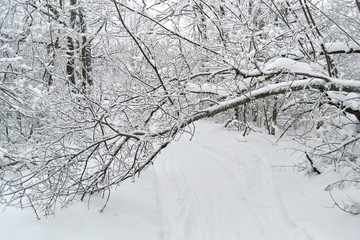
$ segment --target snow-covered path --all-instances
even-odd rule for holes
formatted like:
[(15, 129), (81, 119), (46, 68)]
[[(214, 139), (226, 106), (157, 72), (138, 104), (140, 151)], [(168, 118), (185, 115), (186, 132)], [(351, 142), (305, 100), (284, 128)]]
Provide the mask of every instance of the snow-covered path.
[(164, 150), (152, 166), (143, 173), (136, 183), (126, 182), (113, 192), (111, 200), (103, 213), (96, 211), (102, 208), (103, 199), (92, 198), (90, 202), (78, 202), (66, 209), (58, 211), (56, 217), (37, 221), (30, 210), (22, 211), (16, 209), (8, 208), (0, 214), (0, 227), (1, 239), (11, 240), (80, 239), (90, 240), (94, 239), (179, 240), (229, 240), (233, 239), (250, 240), (270, 240), (341, 239), (354, 240), (359, 239), (360, 229), (360, 218), (346, 214), (336, 209), (328, 208), (332, 203), (323, 188), (331, 174), (312, 179), (304, 177), (304, 173), (291, 170), (273, 168), (274, 165), (292, 165), (296, 156), (290, 156), (288, 152), (279, 151), (279, 147), (273, 146), (274, 138), (258, 133), (254, 133), (244, 138), (239, 132), (230, 132), (223, 129), (218, 125), (205, 122), (197, 123), (195, 136), (189, 141), (190, 136), (184, 135), (178, 142), (174, 142)]
[(159, 207), (161, 211), (163, 226), (163, 239), (275, 239), (308, 239), (305, 233), (290, 221), (278, 195), (274, 182), (271, 166), (261, 140), (256, 145), (256, 142), (248, 142), (238, 133), (231, 133), (220, 130), (218, 126), (203, 124), (191, 142), (186, 143), (187, 138), (182, 139), (180, 144), (173, 144), (162, 156), (162, 163), (157, 164), (156, 171), (159, 193), (164, 193), (159, 198)]

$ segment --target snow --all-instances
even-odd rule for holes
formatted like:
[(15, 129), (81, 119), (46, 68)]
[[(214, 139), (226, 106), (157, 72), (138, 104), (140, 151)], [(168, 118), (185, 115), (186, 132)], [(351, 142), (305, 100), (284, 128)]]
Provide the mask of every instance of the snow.
[(347, 44), (343, 42), (333, 42), (331, 43), (325, 44), (326, 48), (329, 52), (346, 51), (346, 52), (349, 51)]
[(201, 93), (216, 94), (222, 96), (227, 96), (232, 93), (231, 92), (230, 90), (225, 88), (221, 86), (218, 86), (214, 84), (206, 83), (200, 84), (202, 85), (191, 83), (187, 83), (186, 86), (188, 90), (192, 92)]
[(347, 107), (349, 107), (355, 110), (360, 110), (360, 94), (356, 93), (342, 93), (331, 91), (328, 92), (329, 97), (331, 97), (332, 101), (336, 103), (340, 103)]
[(6, 153), (7, 155), (8, 151), (4, 148), (3, 149), (0, 145), (0, 159), (3, 159)]
[[(264, 74), (270, 74), (275, 73), (279, 70), (286, 70), (292, 73), (299, 75), (303, 75), (308, 77), (312, 77), (316, 79), (323, 79), (328, 83), (336, 86), (340, 88), (352, 88), (350, 92), (359, 92), (360, 88), (360, 81), (354, 80), (349, 80), (341, 79), (330, 77), (324, 74), (320, 67), (316, 65), (298, 61), (288, 58), (284, 58), (280, 57), (282, 58), (277, 58), (267, 63), (263, 69)], [(258, 73), (254, 69), (254, 72), (250, 73), (255, 75)]]
[(355, 51), (356, 50), (360, 50), (360, 45), (359, 47), (358, 43), (356, 43), (353, 41), (349, 42), (348, 45), (349, 49), (351, 49)]
[(289, 69), (289, 70), (294, 72), (308, 70), (309, 66), (308, 64), (300, 62), (287, 58), (277, 58), (272, 62), (266, 65), (266, 67), (262, 70), (267, 71), (274, 69), (284, 68)]
[(24, 59), (21, 57), (15, 57), (11, 58), (0, 58), (0, 62), (14, 62)]
[(359, 239), (360, 227), (360, 218), (345, 213), (335, 208), (329, 195), (324, 189), (330, 181), (338, 177), (334, 172), (325, 173), (319, 176), (309, 176), (295, 168), (284, 167), (297, 163), (299, 155), (294, 155), (283, 149), (285, 143), (279, 146), (273, 145), (277, 138), (259, 133), (252, 133), (245, 138), (238, 132), (225, 130), (219, 125), (200, 121), (196, 126), (196, 135), (190, 140), (188, 135), (184, 135), (180, 140), (169, 145), (150, 168), (146, 170), (136, 182), (125, 182), (116, 190), (112, 192), (107, 208), (101, 213), (97, 211), (103, 207), (104, 199), (94, 197), (88, 202), (77, 202), (68, 208), (59, 210), (55, 218), (51, 217), (37, 221), (31, 210), (7, 208), (0, 214), (0, 230), (2, 239), (12, 240), (23, 239), (31, 240), (54, 239), (165, 239), (204, 239), (208, 240), (227, 239), (288, 240), (319, 239), (334, 240), (343, 239), (352, 240)]
[(352, 41), (348, 42), (338, 42), (326, 43), (325, 46), (328, 52), (343, 52), (348, 53), (346, 52), (356, 51), (360, 49), (360, 47), (356, 42)]
[(264, 67), (263, 71), (266, 72), (276, 69), (286, 69), (294, 73), (303, 73), (312, 74), (314, 73), (321, 72), (321, 69), (307, 63), (294, 60), (287, 58), (280, 57), (275, 59)]

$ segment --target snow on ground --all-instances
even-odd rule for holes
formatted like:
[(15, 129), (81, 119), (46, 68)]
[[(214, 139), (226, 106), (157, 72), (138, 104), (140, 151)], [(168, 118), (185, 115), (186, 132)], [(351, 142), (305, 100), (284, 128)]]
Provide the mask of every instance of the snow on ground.
[(223, 130), (220, 125), (200, 121), (196, 126), (196, 136), (190, 141), (186, 135), (163, 151), (154, 164), (135, 183), (127, 182), (114, 191), (106, 209), (100, 214), (98, 210), (102, 208), (103, 199), (93, 198), (88, 202), (78, 202), (67, 208), (58, 211), (55, 218), (51, 217), (37, 221), (31, 211), (7, 208), (0, 214), (0, 227), (1, 239), (11, 240), (84, 239), (90, 240), (95, 239), (119, 239), (212, 240), (229, 240), (233, 239), (256, 240), (301, 240), (310, 239), (321, 240), (344, 239), (351, 240), (360, 239), (360, 217), (350, 215), (332, 207), (332, 202), (324, 188), (333, 177), (331, 172), (318, 176), (309, 177), (293, 168), (286, 168), (282, 166), (296, 163), (298, 157), (278, 146), (274, 146), (275, 138), (258, 133), (253, 133), (245, 138), (238, 132)]

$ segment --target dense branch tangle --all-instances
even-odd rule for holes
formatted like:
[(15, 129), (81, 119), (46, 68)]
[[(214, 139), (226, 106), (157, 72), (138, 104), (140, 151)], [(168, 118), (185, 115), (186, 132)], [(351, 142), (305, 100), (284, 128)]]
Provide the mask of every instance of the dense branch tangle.
[[(122, 1), (109, 0), (104, 3), (105, 9), (96, 11), (81, 1), (71, 1), (66, 12), (71, 17), (71, 12), (77, 9), (80, 15), (80, 32), (90, 31), (91, 25), (86, 25), (86, 16), (98, 17), (98, 22), (105, 21), (104, 27), (93, 27), (95, 33), (90, 42), (83, 38), (80, 48), (82, 56), (91, 58), (91, 62), (82, 64), (90, 69), (94, 78), (86, 91), (71, 91), (77, 86), (73, 82), (68, 92), (65, 83), (53, 82), (54, 88), (42, 94), (43, 108), (34, 110), (37, 120), (33, 132), (25, 141), (13, 142), (1, 161), (0, 198), (8, 204), (30, 206), (37, 212), (53, 213), (58, 202), (65, 206), (78, 197), (82, 199), (95, 193), (107, 194), (111, 187), (129, 178), (133, 178), (153, 162), (156, 156), (176, 138), (186, 132), (194, 133), (193, 123), (199, 120), (230, 112), (239, 107), (251, 112), (250, 106), (260, 109), (263, 99), (267, 99), (270, 104), (262, 109), (263, 117), (258, 110), (256, 117), (266, 119), (267, 125), (271, 124), (265, 111), (272, 109), (290, 119), (299, 115), (288, 110), (304, 103), (315, 108), (303, 110), (303, 120), (308, 123), (323, 120), (329, 112), (318, 110), (326, 105), (331, 113), (343, 116), (356, 115), (359, 110), (339, 99), (335, 100), (332, 93), (337, 93), (343, 96), (360, 93), (360, 81), (347, 72), (342, 75), (334, 74), (334, 60), (328, 56), (337, 54), (344, 62), (349, 57), (352, 61), (359, 62), (357, 48), (332, 47), (331, 42), (318, 42), (329, 28), (337, 28), (322, 19), (305, 19), (313, 10), (311, 5), (303, 5), (308, 1), (210, 1), (154, 1), (152, 5), (146, 5), (146, 1), (134, 1), (126, 4)], [(65, 51), (63, 58), (54, 60), (64, 63), (65, 75), (56, 78), (68, 82), (75, 69), (68, 69), (72, 51)], [(335, 152), (327, 151), (331, 155), (357, 143), (358, 138), (347, 145), (332, 145)], [(63, 24), (54, 8), (48, 8), (57, 24)], [(13, 98), (18, 95), (9, 94), (10, 88), (3, 86), (1, 92)], [(69, 37), (62, 44), (70, 50)], [(79, 71), (86, 80), (86, 72)], [(354, 41), (346, 38), (346, 44)], [(196, 92), (190, 89), (197, 85)], [(336, 66), (340, 73), (343, 68)], [(112, 17), (103, 19), (107, 14)], [(305, 99), (309, 94), (313, 98)], [(207, 93), (214, 93), (210, 98)], [(312, 113), (312, 118), (306, 119)]]

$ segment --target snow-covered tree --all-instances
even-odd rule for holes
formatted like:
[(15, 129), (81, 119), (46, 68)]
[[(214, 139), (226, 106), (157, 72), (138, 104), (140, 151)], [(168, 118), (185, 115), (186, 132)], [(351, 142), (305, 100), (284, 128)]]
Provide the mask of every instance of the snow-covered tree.
[[(78, 198), (82, 199), (96, 193), (109, 194), (111, 187), (129, 178), (133, 178), (151, 164), (162, 149), (183, 133), (193, 133), (195, 121), (220, 115), (224, 122), (233, 123), (246, 134), (253, 126), (263, 126), (271, 133), (278, 129), (280, 135), (295, 130), (297, 139), (304, 144), (304, 160), (308, 161), (312, 170), (321, 173), (317, 166), (333, 165), (350, 170), (349, 178), (344, 181), (359, 182), (359, 131), (360, 109), (359, 105), (360, 81), (357, 73), (360, 60), (359, 12), (355, 1), (317, 2), (302, 0), (253, 0), (245, 1), (217, 0), (209, 2), (200, 0), (178, 1), (79, 1), (26, 1), (16, 0), (2, 6), (0, 31), (1, 37), (1, 94), (0, 197), (6, 204), (29, 206), (37, 212), (52, 213), (58, 204), (66, 205)], [(346, 13), (339, 12), (339, 2), (349, 4)], [(318, 136), (316, 141), (306, 140)]]

